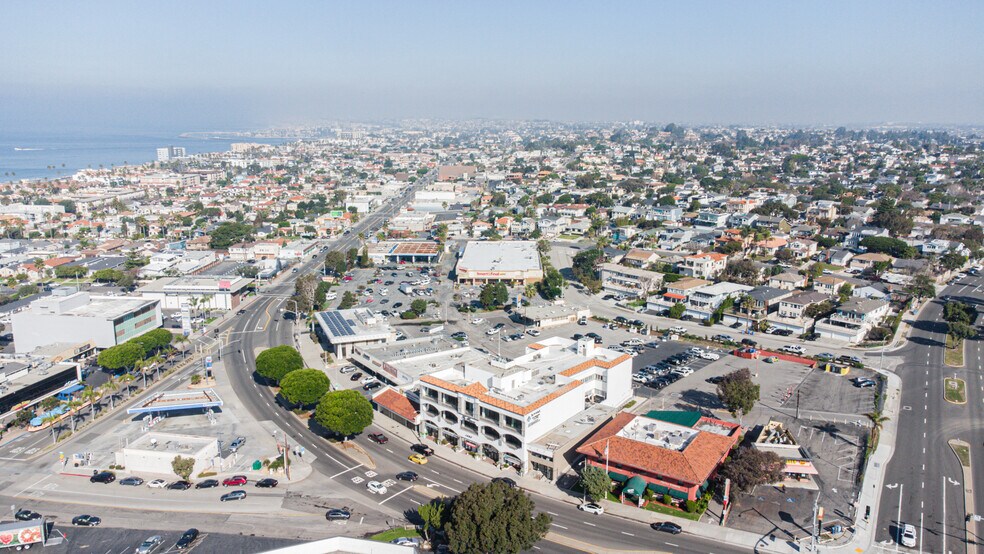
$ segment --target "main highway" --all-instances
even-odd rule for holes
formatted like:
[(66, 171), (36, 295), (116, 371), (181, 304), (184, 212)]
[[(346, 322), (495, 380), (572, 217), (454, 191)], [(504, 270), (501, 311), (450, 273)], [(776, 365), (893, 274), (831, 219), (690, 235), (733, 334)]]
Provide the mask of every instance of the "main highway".
[[(898, 549), (898, 530), (900, 523), (914, 525), (917, 531), (917, 552), (966, 553), (965, 532), (964, 488), (974, 484), (964, 482), (958, 461), (947, 444), (948, 440), (958, 438), (970, 443), (974, 473), (980, 476), (984, 455), (984, 374), (981, 361), (984, 350), (980, 337), (966, 342), (964, 368), (955, 368), (944, 365), (944, 352), (947, 327), (942, 315), (945, 300), (960, 300), (984, 310), (984, 277), (967, 277), (947, 287), (921, 310), (905, 347), (893, 353), (904, 358), (895, 370), (902, 381), (901, 408), (897, 423), (898, 431), (895, 451), (886, 471), (878, 515), (876, 539), (882, 548), (893, 551)], [(955, 376), (967, 382), (967, 402), (961, 406), (944, 400), (944, 378)], [(975, 506), (984, 506), (984, 494), (975, 486)]]
[[(320, 254), (300, 267), (298, 271), (266, 286), (243, 314), (230, 319), (219, 331), (229, 339), (222, 359), (234, 391), (253, 418), (276, 422), (288, 435), (291, 441), (316, 454), (314, 469), (352, 493), (361, 505), (403, 513), (414, 510), (437, 494), (423, 489), (427, 488), (452, 497), (473, 482), (485, 481), (485, 477), (437, 456), (432, 456), (428, 464), (420, 467), (408, 461), (409, 445), (394, 437), (386, 446), (373, 444), (363, 437), (356, 437), (357, 443), (372, 454), (378, 481), (392, 480), (399, 471), (416, 470), (421, 477), (414, 487), (396, 480), (384, 496), (371, 495), (365, 488), (366, 468), (328, 444), (325, 439), (312, 431), (275, 402), (273, 393), (254, 379), (254, 354), (269, 346), (293, 343), (293, 322), (276, 316), (293, 291), (293, 282), (297, 276), (320, 269), (324, 257)], [(674, 536), (653, 531), (648, 525), (608, 515), (596, 516), (579, 511), (574, 504), (535, 494), (537, 509), (549, 513), (553, 518), (551, 533), (563, 536), (565, 545), (544, 541), (537, 546), (538, 550), (564, 552), (579, 549), (586, 551), (608, 550), (716, 554), (749, 551), (702, 537), (684, 534)], [(343, 251), (358, 245), (358, 232), (379, 227), (405, 204), (412, 190), (359, 221), (353, 232), (329, 242), (329, 249)]]

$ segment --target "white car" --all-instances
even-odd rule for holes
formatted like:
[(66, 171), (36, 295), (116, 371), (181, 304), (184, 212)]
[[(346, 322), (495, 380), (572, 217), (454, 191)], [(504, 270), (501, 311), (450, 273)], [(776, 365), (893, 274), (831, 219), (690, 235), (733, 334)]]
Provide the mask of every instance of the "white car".
[(535, 337), (539, 336), (541, 334), (539, 330), (537, 329), (530, 329), (525, 332), (529, 335)]
[(675, 334), (684, 334), (686, 333), (686, 329), (682, 327), (678, 326), (676, 326), (671, 328), (670, 327), (669, 331)]
[(351, 373), (357, 370), (357, 366), (350, 365), (344, 367), (339, 370), (341, 374), (346, 374)]
[(688, 367), (680, 367), (671, 371), (671, 373), (678, 374), (684, 377), (688, 376), (694, 373), (694, 370)]
[(371, 376), (367, 376), (360, 381), (360, 384), (365, 385), (376, 381), (377, 380), (375, 377)]
[(369, 481), (366, 486), (369, 491), (373, 494), (387, 494), (387, 488), (381, 483), (377, 481)]
[(471, 320), (471, 324), (475, 325), (479, 325), (485, 322), (484, 318), (475, 318)]
[(720, 355), (715, 353), (707, 352), (703, 352), (698, 356), (701, 358), (707, 360), (718, 360), (720, 359)]
[(159, 535), (149, 537), (139, 545), (135, 550), (135, 554), (151, 554), (163, 544), (163, 538)]
[(168, 483), (165, 479), (156, 479), (147, 483), (148, 488), (158, 488), (162, 489), (167, 487)]
[(586, 503), (578, 506), (579, 510), (598, 515), (602, 515), (604, 513), (604, 509), (601, 505), (594, 503)]
[(499, 329), (495, 328), (491, 328), (487, 330), (486, 333), (488, 336), (492, 336), (498, 333), (499, 333)]
[(910, 547), (915, 547), (917, 542), (917, 537), (915, 527), (911, 524), (904, 524), (900, 532), (900, 542), (903, 546)]
[(639, 383), (643, 383), (647, 382), (647, 378), (641, 374), (636, 374), (631, 377), (633, 382)]
[(644, 344), (643, 340), (639, 338), (632, 338), (626, 340), (621, 343), (622, 346), (640, 346)]

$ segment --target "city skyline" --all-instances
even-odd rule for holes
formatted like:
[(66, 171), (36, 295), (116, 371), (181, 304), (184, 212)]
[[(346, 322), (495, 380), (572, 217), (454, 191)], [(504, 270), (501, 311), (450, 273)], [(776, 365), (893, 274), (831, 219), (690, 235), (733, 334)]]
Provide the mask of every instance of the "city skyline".
[(977, 45), (984, 9), (972, 2), (950, 3), (947, 10), (919, 3), (884, 3), (810, 5), (694, 3), (684, 6), (628, 2), (615, 5), (540, 3), (448, 7), (438, 4), (377, 3), (365, 6), (297, 2), (275, 14), (254, 3), (139, 5), (105, 2), (82, 6), (69, 3), (7, 5), (2, 9), (9, 28), (0, 41), (6, 55), (0, 65), (8, 85), (0, 94), (0, 124), (9, 131), (79, 129), (194, 130), (318, 124), (330, 120), (378, 120), (412, 118), (473, 119), (546, 119), (566, 121), (647, 120), (692, 124), (805, 125), (874, 125), (888, 123), (955, 125), (984, 123), (984, 52)]

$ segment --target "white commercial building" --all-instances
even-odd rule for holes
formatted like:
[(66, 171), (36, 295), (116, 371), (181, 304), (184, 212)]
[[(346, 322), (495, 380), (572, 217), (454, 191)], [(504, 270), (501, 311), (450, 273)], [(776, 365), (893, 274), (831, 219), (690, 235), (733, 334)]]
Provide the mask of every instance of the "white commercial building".
[(194, 308), (203, 309), (231, 310), (237, 308), (247, 293), (253, 280), (238, 276), (220, 277), (179, 277), (158, 279), (138, 289), (143, 298), (159, 301), (163, 309), (181, 309), (184, 304), (190, 305)]
[(488, 356), (479, 357), (452, 355), (445, 359), (431, 358), (432, 371), (420, 377), (419, 395), (422, 432), (497, 462), (513, 466), (521, 472), (552, 470), (555, 460), (550, 445), (535, 445), (539, 439), (594, 406), (616, 409), (632, 397), (631, 376), (633, 360), (630, 356), (599, 347), (589, 338), (575, 342), (566, 338), (552, 337), (528, 346), (525, 354), (512, 360)]
[(456, 266), (456, 278), (459, 283), (479, 284), (500, 281), (515, 285), (536, 283), (544, 278), (536, 241), (468, 241)]
[(98, 349), (105, 349), (127, 341), (162, 325), (161, 303), (154, 299), (130, 297), (110, 297), (92, 296), (87, 292), (76, 292), (74, 288), (65, 287), (54, 290), (51, 295), (34, 301), (24, 310), (11, 315), (17, 353), (31, 352), (38, 348), (57, 343), (83, 343), (92, 342)]
[(167, 162), (173, 159), (187, 156), (186, 155), (186, 149), (183, 147), (168, 146), (170, 147), (165, 147), (157, 148), (157, 162)]
[(353, 349), (358, 346), (365, 346), (390, 342), (396, 340), (396, 332), (384, 317), (364, 308), (320, 312), (315, 316), (320, 336), (326, 340), (337, 358), (347, 358), (353, 355)]
[(192, 476), (211, 469), (219, 463), (220, 452), (217, 438), (155, 432), (149, 432), (131, 442), (115, 455), (117, 463), (124, 466), (129, 473), (169, 476), (175, 477), (172, 462), (177, 455), (183, 458), (193, 458), (195, 462)]

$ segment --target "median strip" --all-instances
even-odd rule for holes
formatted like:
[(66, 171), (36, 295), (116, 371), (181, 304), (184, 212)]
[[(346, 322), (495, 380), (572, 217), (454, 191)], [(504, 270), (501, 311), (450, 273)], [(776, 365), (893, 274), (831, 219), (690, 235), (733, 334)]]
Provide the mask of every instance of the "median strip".
[(964, 380), (954, 377), (952, 378), (944, 378), (944, 397), (947, 402), (960, 405), (966, 404), (966, 384)]

